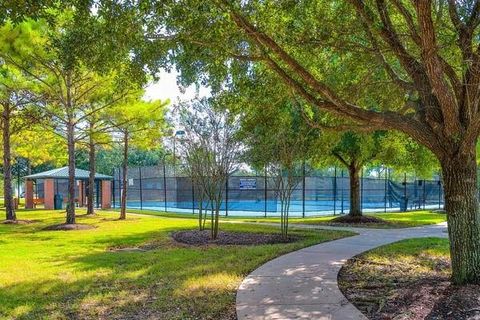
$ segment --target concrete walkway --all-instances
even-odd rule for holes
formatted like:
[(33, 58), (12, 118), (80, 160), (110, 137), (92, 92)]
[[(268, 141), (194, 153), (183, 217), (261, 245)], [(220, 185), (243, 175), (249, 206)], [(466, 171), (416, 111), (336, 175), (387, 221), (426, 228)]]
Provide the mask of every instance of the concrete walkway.
[(350, 303), (340, 291), (337, 284), (337, 275), (342, 265), (352, 257), (370, 249), (404, 239), (424, 237), (447, 237), (446, 223), (437, 225), (404, 229), (376, 229), (342, 228), (329, 227), (324, 229), (339, 229), (353, 231), (360, 235), (316, 245), (286, 254), (268, 262), (257, 269), (244, 279), (237, 292), (236, 303), (237, 316), (239, 320), (252, 319), (324, 319), (333, 320), (366, 319), (364, 315)]

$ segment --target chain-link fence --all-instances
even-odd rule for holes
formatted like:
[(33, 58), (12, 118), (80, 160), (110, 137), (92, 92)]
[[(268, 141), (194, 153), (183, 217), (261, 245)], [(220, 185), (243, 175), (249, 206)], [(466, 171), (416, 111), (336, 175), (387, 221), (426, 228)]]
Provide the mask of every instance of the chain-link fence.
[[(170, 167), (161, 166), (129, 168), (127, 176), (127, 208), (157, 210), (170, 212), (191, 213), (198, 212), (200, 190), (192, 184), (192, 180), (188, 177), (174, 175), (175, 171)], [(361, 204), (364, 212), (381, 212), (426, 209), (442, 209), (444, 202), (442, 183), (438, 180), (427, 180), (395, 181), (386, 177), (382, 178), (365, 177), (361, 179)], [(291, 199), (290, 216), (307, 216), (348, 213), (350, 192), (348, 173), (335, 171), (333, 176), (309, 176), (301, 177), (301, 181), (294, 190)], [(225, 186), (225, 191), (221, 208), (223, 214), (241, 216), (275, 216), (280, 214), (280, 202), (277, 198), (273, 178), (261, 175), (251, 176), (242, 176), (234, 175), (229, 178)], [(113, 207), (120, 207), (120, 201), (122, 177), (120, 169), (114, 169), (113, 192)]]

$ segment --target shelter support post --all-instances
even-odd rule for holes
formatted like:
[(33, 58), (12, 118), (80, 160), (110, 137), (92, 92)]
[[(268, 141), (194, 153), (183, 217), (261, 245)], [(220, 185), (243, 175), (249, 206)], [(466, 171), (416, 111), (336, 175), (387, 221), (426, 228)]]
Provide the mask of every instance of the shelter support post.
[(101, 183), (101, 208), (104, 209), (109, 209), (111, 208), (112, 194), (112, 182), (108, 180), (102, 180)]
[(54, 183), (54, 179), (45, 179), (44, 182), (44, 208), (48, 210), (53, 210), (54, 208), (54, 196), (55, 192)]
[(26, 180), (25, 183), (25, 208), (28, 209), (33, 209), (34, 207), (33, 197), (34, 197), (33, 181), (31, 180)]

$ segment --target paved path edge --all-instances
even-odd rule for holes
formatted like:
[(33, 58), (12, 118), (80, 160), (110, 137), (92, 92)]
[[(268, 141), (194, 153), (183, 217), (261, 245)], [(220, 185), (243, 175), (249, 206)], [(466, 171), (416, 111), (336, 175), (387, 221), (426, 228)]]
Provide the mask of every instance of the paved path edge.
[(347, 260), (357, 255), (383, 245), (410, 238), (433, 237), (447, 237), (446, 222), (441, 224), (401, 229), (378, 229), (331, 227), (304, 225), (295, 225), (299, 227), (332, 230), (345, 230), (354, 232), (358, 235), (322, 243), (294, 251), (270, 260), (253, 271), (244, 279), (237, 290), (236, 301), (237, 320), (295, 319), (330, 320), (367, 319), (364, 315), (349, 302), (339, 289), (337, 281), (338, 273)]

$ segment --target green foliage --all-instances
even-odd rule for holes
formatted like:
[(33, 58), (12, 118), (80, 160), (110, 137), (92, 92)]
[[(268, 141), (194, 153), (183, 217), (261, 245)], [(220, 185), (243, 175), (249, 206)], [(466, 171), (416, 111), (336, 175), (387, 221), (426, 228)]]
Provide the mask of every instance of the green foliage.
[(354, 161), (362, 166), (367, 166), (374, 167), (383, 166), (394, 169), (400, 173), (409, 172), (413, 173), (420, 178), (429, 178), (438, 171), (438, 162), (432, 153), (426, 148), (413, 141), (413, 139), (403, 134), (396, 132), (377, 131), (372, 133), (357, 133), (350, 131), (349, 132), (341, 133), (339, 142), (333, 147), (332, 154), (340, 157), (348, 163)]
[(165, 130), (167, 126), (165, 118), (166, 107), (170, 101), (162, 101), (158, 100), (149, 102), (140, 100), (139, 98), (133, 98), (121, 103), (115, 105), (110, 111), (108, 115), (110, 124), (119, 132), (120, 140), (124, 139), (125, 135), (128, 136), (129, 144), (137, 147), (141, 149), (151, 149), (158, 146)]
[(67, 162), (66, 148), (64, 140), (59, 136), (51, 131), (40, 125), (35, 125), (22, 132), (17, 136), (13, 138), (13, 154), (26, 159), (29, 161), (31, 166), (37, 166), (42, 164), (49, 163), (56, 167), (65, 165)]
[(274, 107), (258, 106), (243, 117), (242, 126), (242, 130), (240, 136), (247, 146), (246, 159), (251, 163), (259, 170), (270, 164), (278, 164), (287, 170), (294, 169), (294, 166), (305, 161), (312, 163), (319, 154), (321, 135), (320, 130), (312, 128), (305, 124), (298, 110), (292, 105), (287, 102), (283, 105)]
[(340, 134), (339, 142), (332, 148), (332, 155), (333, 155), (348, 166), (352, 162), (357, 164), (361, 167), (372, 160), (380, 153), (384, 140), (382, 139), (385, 133), (381, 132), (375, 132), (368, 134), (357, 133), (350, 131)]
[(298, 107), (287, 100), (285, 100), (273, 108), (271, 104), (259, 106), (252, 104), (249, 112), (243, 113), (242, 129), (239, 135), (246, 145), (245, 160), (259, 170), (265, 170), (273, 178), (275, 195), (280, 201), (281, 231), (284, 238), (288, 238), (290, 200), (293, 192), (304, 177), (307, 163), (310, 169), (320, 155), (320, 149), (322, 138), (321, 131), (308, 126), (303, 120)]
[[(156, 146), (149, 150), (141, 149), (133, 147), (129, 149), (128, 158), (128, 165), (133, 167), (142, 166), (156, 166), (162, 163), (165, 152), (161, 146)], [(104, 174), (111, 175), (113, 169), (117, 169), (121, 167), (122, 163), (122, 152), (121, 147), (115, 144), (110, 148), (100, 148), (96, 153), (96, 171)], [(88, 152), (84, 149), (79, 149), (76, 153), (76, 166), (83, 169), (88, 170)]]
[(384, 164), (399, 174), (407, 172), (418, 178), (427, 179), (431, 178), (433, 174), (437, 173), (440, 169), (439, 163), (434, 154), (425, 147), (417, 143), (412, 138), (401, 133), (392, 131), (387, 133), (384, 137), (382, 143), (383, 145), (379, 156), (372, 162), (374, 166)]

